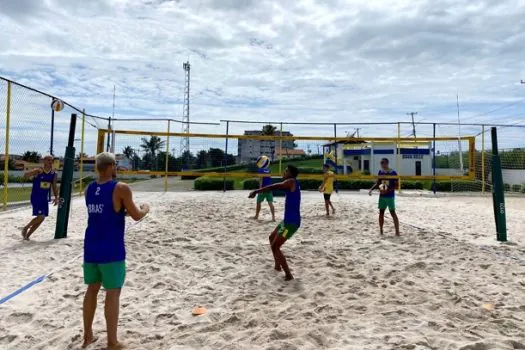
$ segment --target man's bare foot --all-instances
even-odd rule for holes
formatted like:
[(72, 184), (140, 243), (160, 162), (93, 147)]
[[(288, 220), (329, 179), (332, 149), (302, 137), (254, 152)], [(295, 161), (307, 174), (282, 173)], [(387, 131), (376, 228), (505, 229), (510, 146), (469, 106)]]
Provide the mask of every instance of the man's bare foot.
[(94, 337), (93, 334), (89, 335), (84, 337), (84, 342), (82, 346), (82, 348), (85, 348), (92, 344), (96, 342), (98, 338)]
[(274, 268), (274, 270), (281, 272), (282, 270), (281, 266), (275, 265)]
[(383, 235), (384, 234), (383, 231), (380, 231), (380, 235)]
[(400, 236), (400, 233), (398, 232), (394, 235), (398, 237)]
[(295, 278), (291, 275), (286, 275), (288, 276), (285, 276), (284, 280), (287, 281), (293, 280)]
[(251, 218), (254, 220), (256, 220), (260, 219), (256, 216)]
[(117, 344), (111, 345), (108, 344), (107, 350), (120, 350), (125, 348), (125, 344), (124, 344), (120, 342), (115, 343)]
[(276, 219), (274, 218), (272, 218), (272, 222), (276, 222)]
[(335, 215), (336, 210), (334, 209), (332, 209), (332, 215)]

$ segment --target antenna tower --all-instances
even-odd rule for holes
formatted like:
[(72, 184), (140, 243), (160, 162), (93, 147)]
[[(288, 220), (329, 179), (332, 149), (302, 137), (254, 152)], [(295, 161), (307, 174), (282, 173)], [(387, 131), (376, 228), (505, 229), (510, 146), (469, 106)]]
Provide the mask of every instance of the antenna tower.
[[(183, 67), (185, 74), (185, 80), (184, 99), (183, 106), (182, 127), (182, 132), (189, 135), (190, 123), (190, 65), (189, 61), (184, 63), (183, 62)], [(181, 141), (181, 155), (189, 151), (189, 136), (184, 136)]]

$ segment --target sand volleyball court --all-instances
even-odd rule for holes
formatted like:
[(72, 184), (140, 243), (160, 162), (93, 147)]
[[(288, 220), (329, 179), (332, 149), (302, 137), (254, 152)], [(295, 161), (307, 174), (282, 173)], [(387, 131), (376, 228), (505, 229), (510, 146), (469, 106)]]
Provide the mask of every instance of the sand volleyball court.
[[(495, 242), (491, 197), (453, 197), (431, 198), (401, 195), (397, 203), (403, 237), (394, 239), (390, 216), (386, 217), (385, 238), (378, 235), (376, 205), (377, 197), (358, 193), (343, 193), (332, 197), (338, 213), (333, 219), (325, 219), (322, 197), (319, 193), (303, 192), (302, 206), (303, 226), (283, 248), (296, 279), (288, 283), (274, 269), (267, 238), (274, 225), (264, 204), (260, 222), (251, 221), (256, 201), (247, 198), (248, 192), (225, 193), (135, 193), (137, 202), (150, 202), (153, 210), (146, 219), (127, 232), (128, 274), (121, 298), (119, 337), (131, 349), (249, 349), (417, 349), (484, 350), (525, 349), (525, 198), (507, 198), (509, 239), (516, 244), (500, 245)], [(82, 244), (87, 215), (82, 199), (74, 199), (68, 239), (54, 241), (53, 237), (56, 208), (30, 242), (22, 242), (19, 229), (30, 216), (30, 208), (0, 214), (0, 299), (39, 277), (54, 271), (48, 278), (0, 305), (0, 349), (79, 349), (82, 341), (82, 301), (85, 290), (82, 279)], [(104, 349), (106, 339), (103, 306), (104, 293), (100, 293), (94, 328), (100, 339), (88, 349)], [(194, 306), (203, 306), (208, 310), (203, 316), (192, 316)], [(283, 198), (276, 198), (277, 217), (282, 217)]]

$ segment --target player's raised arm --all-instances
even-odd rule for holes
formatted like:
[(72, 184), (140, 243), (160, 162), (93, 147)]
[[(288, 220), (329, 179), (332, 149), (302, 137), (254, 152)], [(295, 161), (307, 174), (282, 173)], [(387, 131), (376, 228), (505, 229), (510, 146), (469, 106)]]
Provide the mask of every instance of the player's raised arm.
[(133, 220), (137, 221), (143, 218), (149, 211), (149, 205), (145, 204), (141, 205), (139, 209), (133, 201), (133, 197), (131, 189), (127, 184), (123, 183), (119, 183), (117, 186), (118, 191), (119, 191), (118, 195), (124, 208), (125, 208), (128, 214)]
[(254, 198), (257, 194), (265, 192), (267, 192), (275, 190), (290, 189), (290, 190), (294, 188), (295, 184), (295, 179), (289, 178), (285, 180), (285, 181), (267, 186), (251, 192), (249, 196), (249, 198)]

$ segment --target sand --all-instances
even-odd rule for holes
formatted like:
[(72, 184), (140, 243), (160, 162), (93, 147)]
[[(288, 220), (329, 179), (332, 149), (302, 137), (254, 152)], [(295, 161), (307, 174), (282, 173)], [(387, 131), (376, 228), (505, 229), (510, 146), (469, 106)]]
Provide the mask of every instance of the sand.
[[(119, 336), (132, 349), (287, 349), (459, 349), (464, 350), (525, 349), (525, 198), (507, 198), (507, 210), (510, 245), (495, 242), (491, 197), (436, 197), (400, 196), (397, 202), (403, 237), (394, 238), (392, 221), (387, 215), (384, 238), (378, 235), (376, 207), (377, 198), (361, 193), (343, 193), (332, 197), (338, 212), (334, 218), (326, 219), (320, 193), (303, 192), (303, 226), (283, 248), (296, 279), (288, 283), (274, 270), (267, 237), (274, 226), (265, 205), (259, 222), (250, 221), (255, 203), (247, 197), (247, 192), (214, 193), (135, 193), (135, 200), (152, 204), (152, 214), (127, 232), (128, 272), (122, 295)], [(56, 209), (30, 242), (21, 242), (19, 229), (30, 217), (30, 208), (0, 214), (0, 299), (41, 275), (56, 270), (52, 276), (0, 306), (0, 349), (79, 349), (82, 341), (82, 301), (85, 288), (82, 281), (81, 256), (86, 217), (83, 199), (74, 200), (68, 239), (53, 241)], [(106, 336), (101, 292), (94, 327), (99, 340), (88, 349), (104, 349)], [(190, 314), (196, 305), (207, 307), (207, 314), (195, 317)], [(277, 215), (282, 218), (283, 198), (277, 198)]]

